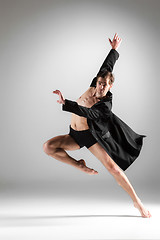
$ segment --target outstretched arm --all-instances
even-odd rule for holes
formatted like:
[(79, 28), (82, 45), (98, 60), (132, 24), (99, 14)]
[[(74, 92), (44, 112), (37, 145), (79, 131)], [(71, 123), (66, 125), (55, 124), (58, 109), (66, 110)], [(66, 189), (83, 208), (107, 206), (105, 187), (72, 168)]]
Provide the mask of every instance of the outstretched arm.
[(56, 101), (60, 104), (63, 104), (62, 109), (63, 111), (67, 111), (75, 114), (79, 116), (94, 120), (97, 119), (101, 118), (105, 116), (106, 117), (110, 115), (111, 108), (111, 104), (109, 101), (108, 103), (104, 105), (103, 102), (101, 105), (94, 107), (89, 108), (78, 105), (78, 103), (74, 101), (69, 100), (64, 98), (62, 94), (59, 90), (52, 91), (59, 96), (59, 100)]
[[(97, 75), (102, 71), (101, 70), (105, 68), (110, 72), (112, 72), (116, 61), (119, 57), (119, 53), (116, 51), (120, 45), (122, 40), (117, 34), (117, 32), (114, 36), (113, 40), (111, 42), (111, 40), (109, 37), (109, 41), (112, 48), (104, 61), (101, 67), (100, 68), (99, 73), (98, 71)], [(97, 77), (97, 76), (92, 80), (92, 82), (90, 86), (91, 87), (96, 87)]]
[(65, 104), (63, 104), (62, 109), (64, 111), (70, 112), (82, 117), (84, 117), (93, 120), (97, 120), (101, 118), (105, 118), (105, 119), (110, 115), (111, 111), (111, 103), (109, 102), (107, 102), (107, 104), (102, 103), (98, 105), (94, 106), (90, 108), (88, 108), (80, 105), (79, 106), (77, 102), (66, 99), (65, 102)]

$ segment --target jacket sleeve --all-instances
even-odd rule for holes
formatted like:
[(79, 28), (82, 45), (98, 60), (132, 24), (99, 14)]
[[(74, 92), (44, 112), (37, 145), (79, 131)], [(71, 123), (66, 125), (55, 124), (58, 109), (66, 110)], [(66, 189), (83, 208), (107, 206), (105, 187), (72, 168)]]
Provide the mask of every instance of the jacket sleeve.
[(109, 115), (110, 114), (110, 110), (108, 106), (108, 109), (103, 103), (96, 107), (92, 106), (94, 107), (90, 108), (84, 107), (80, 105), (79, 106), (77, 102), (65, 99), (65, 104), (62, 105), (62, 110), (65, 111), (71, 112), (82, 117), (84, 117), (93, 120), (101, 118), (105, 118), (104, 117)]
[[(109, 53), (103, 63), (101, 67), (100, 68), (99, 73), (98, 71), (97, 76), (101, 71), (101, 70), (105, 68), (110, 72), (114, 71), (113, 70), (113, 68), (115, 64), (116, 60), (118, 60), (119, 56), (119, 54), (116, 50), (112, 49), (111, 49)], [(94, 79), (93, 79), (91, 84), (90, 87), (96, 87), (97, 77), (98, 76), (94, 77)]]

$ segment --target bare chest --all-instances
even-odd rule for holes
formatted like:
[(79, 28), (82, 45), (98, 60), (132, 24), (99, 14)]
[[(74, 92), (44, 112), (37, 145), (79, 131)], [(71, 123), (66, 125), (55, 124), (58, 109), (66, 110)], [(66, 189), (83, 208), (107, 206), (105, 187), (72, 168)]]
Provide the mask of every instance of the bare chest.
[(84, 94), (78, 98), (77, 101), (78, 104), (85, 107), (90, 108), (96, 103), (99, 101), (96, 97), (89, 94)]

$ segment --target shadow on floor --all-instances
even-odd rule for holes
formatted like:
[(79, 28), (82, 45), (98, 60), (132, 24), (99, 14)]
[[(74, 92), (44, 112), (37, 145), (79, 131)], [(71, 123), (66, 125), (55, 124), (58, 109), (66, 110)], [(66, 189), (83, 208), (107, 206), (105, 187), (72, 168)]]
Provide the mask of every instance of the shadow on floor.
[(124, 218), (131, 217), (138, 218), (136, 217), (140, 218), (139, 217), (141, 218), (141, 216), (131, 215), (58, 215), (54, 216), (0, 216), (0, 221), (15, 220), (24, 220), (41, 219), (53, 219), (74, 218), (93, 218), (91, 217), (95, 218), (108, 217), (120, 217)]
[(131, 215), (57, 215), (55, 216), (1, 216), (0, 219), (0, 225), (4, 227), (8, 227), (17, 226), (21, 227), (26, 226), (44, 226), (53, 225), (51, 226), (58, 225), (69, 225), (76, 224), (75, 218), (76, 220), (76, 217), (78, 222), (78, 220), (81, 221), (84, 217), (84, 220), (87, 220), (89, 218), (94, 218), (92, 219), (99, 218), (142, 218), (141, 216)]

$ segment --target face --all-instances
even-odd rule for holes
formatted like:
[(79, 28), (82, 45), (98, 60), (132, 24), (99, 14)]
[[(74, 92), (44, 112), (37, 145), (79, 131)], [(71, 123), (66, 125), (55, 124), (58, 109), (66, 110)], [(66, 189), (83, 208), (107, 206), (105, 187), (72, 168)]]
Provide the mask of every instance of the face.
[(109, 83), (109, 78), (105, 79), (105, 78), (100, 77), (97, 79), (96, 88), (97, 96), (100, 97), (104, 97), (110, 89), (112, 86), (113, 85)]

